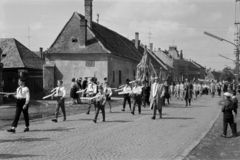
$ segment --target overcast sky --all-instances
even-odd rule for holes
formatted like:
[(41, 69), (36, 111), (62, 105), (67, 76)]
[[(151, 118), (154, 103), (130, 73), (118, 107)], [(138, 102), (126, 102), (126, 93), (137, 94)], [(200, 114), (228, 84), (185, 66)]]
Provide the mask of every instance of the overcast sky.
[[(235, 19), (235, 0), (93, 0), (93, 20), (96, 21), (96, 13), (100, 14), (100, 23), (108, 28), (113, 30), (130, 39), (134, 39), (135, 32), (139, 32), (141, 42), (147, 45), (149, 44), (149, 32), (151, 32), (151, 41), (155, 48), (168, 49), (170, 45), (176, 45), (179, 50), (183, 50), (184, 57), (187, 59), (192, 59), (198, 62), (204, 66), (218, 70), (222, 70), (226, 65), (233, 67), (234, 63), (218, 56), (219, 53), (233, 59), (235, 58), (234, 51), (234, 46), (227, 43), (216, 40), (203, 34), (206, 31), (219, 36), (233, 42), (234, 41)], [(42, 47), (46, 50), (53, 42), (61, 30), (75, 11), (84, 15), (84, 0), (0, 0), (0, 38), (15, 38), (29, 48), (28, 37), (28, 27), (30, 27), (30, 48), (35, 51)]]

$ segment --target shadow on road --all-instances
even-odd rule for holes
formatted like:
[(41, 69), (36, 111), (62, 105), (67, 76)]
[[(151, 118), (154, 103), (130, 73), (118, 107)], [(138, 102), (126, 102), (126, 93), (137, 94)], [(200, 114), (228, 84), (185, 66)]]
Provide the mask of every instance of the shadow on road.
[(51, 139), (49, 138), (21, 138), (17, 139), (10, 139), (0, 140), (0, 143), (13, 142), (26, 142), (41, 141), (46, 141)]
[(76, 128), (55, 128), (53, 129), (49, 129), (35, 130), (31, 130), (31, 132), (57, 132), (68, 131)]
[(25, 154), (27, 155), (19, 154), (0, 154), (0, 159), (6, 159), (19, 158), (27, 158), (28, 156), (28, 158), (32, 157), (36, 157), (40, 155), (29, 155)]
[(185, 117), (165, 117), (161, 118), (164, 120), (165, 119), (175, 119), (184, 120), (193, 119), (195, 118)]
[(120, 120), (110, 121), (106, 120), (105, 123), (129, 123), (134, 121), (130, 121)]

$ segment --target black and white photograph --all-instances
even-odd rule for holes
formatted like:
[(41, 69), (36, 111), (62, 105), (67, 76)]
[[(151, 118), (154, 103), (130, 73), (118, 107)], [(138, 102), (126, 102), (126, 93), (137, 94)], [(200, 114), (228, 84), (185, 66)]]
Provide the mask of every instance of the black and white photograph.
[(240, 98), (240, 0), (0, 0), (0, 159), (13, 160), (189, 160), (240, 160), (240, 119), (238, 115), (238, 106)]

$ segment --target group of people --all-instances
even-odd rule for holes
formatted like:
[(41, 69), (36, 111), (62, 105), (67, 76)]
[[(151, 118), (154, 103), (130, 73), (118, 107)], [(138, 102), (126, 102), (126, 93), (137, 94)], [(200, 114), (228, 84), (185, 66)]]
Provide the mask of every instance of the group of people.
[[(195, 100), (199, 94), (201, 96), (206, 88), (211, 94), (213, 98), (217, 90), (219, 97), (221, 92), (224, 92), (225, 101), (222, 109), (223, 115), (223, 137), (226, 137), (228, 123), (232, 130), (233, 136), (237, 136), (236, 118), (237, 116), (238, 101), (236, 97), (237, 86), (233, 83), (229, 83), (225, 82), (221, 83), (212, 82), (208, 84), (204, 84), (197, 82), (189, 82), (187, 78), (184, 83), (178, 83), (174, 86), (172, 83), (169, 87), (167, 80), (162, 81), (157, 77), (154, 78), (150, 82), (146, 81), (141, 82), (137, 80), (132, 81), (133, 86), (131, 86), (129, 78), (126, 80), (126, 84), (120, 87), (124, 97), (122, 111), (125, 111), (126, 103), (128, 102), (131, 113), (134, 116), (136, 106), (138, 106), (138, 113), (141, 114), (141, 106), (145, 107), (149, 104), (149, 108), (153, 110), (152, 120), (156, 119), (157, 110), (159, 114), (159, 118), (162, 118), (162, 108), (165, 104), (166, 99), (169, 105), (170, 103), (169, 99), (173, 96), (179, 99), (185, 100), (187, 106), (191, 106), (191, 100), (193, 96)], [(95, 115), (93, 120), (96, 124), (100, 110), (102, 112), (103, 122), (105, 121), (105, 105), (107, 101), (109, 103), (111, 113), (111, 104), (112, 88), (110, 88), (106, 78), (104, 78), (104, 83), (100, 84), (98, 83), (96, 78), (91, 78), (89, 83), (86, 78), (81, 84), (81, 77), (77, 81), (71, 80), (76, 84), (72, 84), (70, 94), (78, 94), (77, 91), (82, 91), (81, 94), (75, 97), (77, 99), (81, 99), (78, 97), (87, 97), (89, 104), (86, 114), (90, 114), (90, 110), (93, 103), (95, 110)], [(18, 82), (19, 86), (17, 89), (16, 94), (10, 94), (17, 99), (16, 110), (15, 117), (11, 128), (6, 131), (15, 133), (15, 132), (22, 111), (24, 113), (25, 125), (24, 133), (29, 131), (29, 117), (28, 112), (30, 97), (30, 90), (25, 86), (26, 78), (19, 78)], [(57, 86), (55, 89), (54, 96), (57, 102), (55, 113), (55, 117), (51, 120), (56, 123), (58, 120), (59, 109), (61, 108), (63, 115), (63, 121), (66, 121), (65, 100), (66, 94), (66, 90), (63, 85), (63, 81), (57, 80)], [(133, 100), (133, 106), (131, 106), (131, 100)], [(8, 93), (6, 97), (11, 96)], [(74, 85), (78, 85), (78, 87), (74, 86)]]
[[(170, 103), (171, 96), (178, 95), (180, 95), (180, 89), (178, 94), (178, 84), (174, 87), (173, 84), (169, 86), (167, 80), (162, 81), (157, 77), (156, 77), (152, 79), (150, 83), (146, 81), (142, 82), (136, 80), (133, 82), (133, 86), (132, 88), (129, 82), (129, 79), (126, 80), (126, 84), (122, 89), (122, 90), (124, 94), (123, 107), (122, 111), (125, 111), (126, 103), (127, 102), (128, 102), (130, 110), (133, 115), (135, 114), (135, 110), (136, 104), (138, 107), (138, 111), (140, 115), (141, 113), (141, 106), (146, 107), (147, 103), (149, 105), (152, 110), (153, 108), (153, 114), (152, 119), (155, 119), (157, 110), (158, 110), (159, 114), (159, 117), (162, 118), (162, 106), (166, 105), (166, 100), (169, 105)], [(182, 87), (181, 99), (185, 99), (186, 105), (186, 106), (191, 105), (191, 101), (193, 92), (193, 86), (191, 82), (190, 84), (187, 78), (185, 82), (181, 87)], [(133, 100), (133, 107), (131, 107), (131, 97)], [(173, 91), (176, 90), (176, 92)]]

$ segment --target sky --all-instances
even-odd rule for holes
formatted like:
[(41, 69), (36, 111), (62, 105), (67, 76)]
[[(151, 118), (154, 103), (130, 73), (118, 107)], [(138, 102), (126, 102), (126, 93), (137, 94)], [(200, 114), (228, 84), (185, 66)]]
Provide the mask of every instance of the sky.
[[(230, 60), (225, 59), (219, 56), (219, 54), (235, 60), (234, 46), (225, 42), (219, 41), (203, 34), (206, 31), (213, 34), (230, 41), (234, 42), (235, 24), (235, 5), (240, 6), (240, 2), (235, 3), (235, 0), (93, 0), (93, 21), (96, 21), (97, 17), (96, 15), (99, 14), (99, 23), (110, 29), (115, 31), (131, 40), (135, 38), (135, 32), (139, 32), (141, 43), (148, 45), (152, 42), (155, 49), (160, 48), (167, 51), (170, 45), (175, 45), (178, 49), (183, 51), (184, 58), (193, 60), (208, 68), (220, 70), (227, 66), (234, 67), (234, 63)], [(0, 0), (0, 38), (15, 38), (27, 47), (34, 51), (38, 51), (40, 46), (45, 50), (50, 47), (64, 26), (75, 11), (84, 15), (84, 0)], [(149, 39), (149, 34), (152, 37)]]

